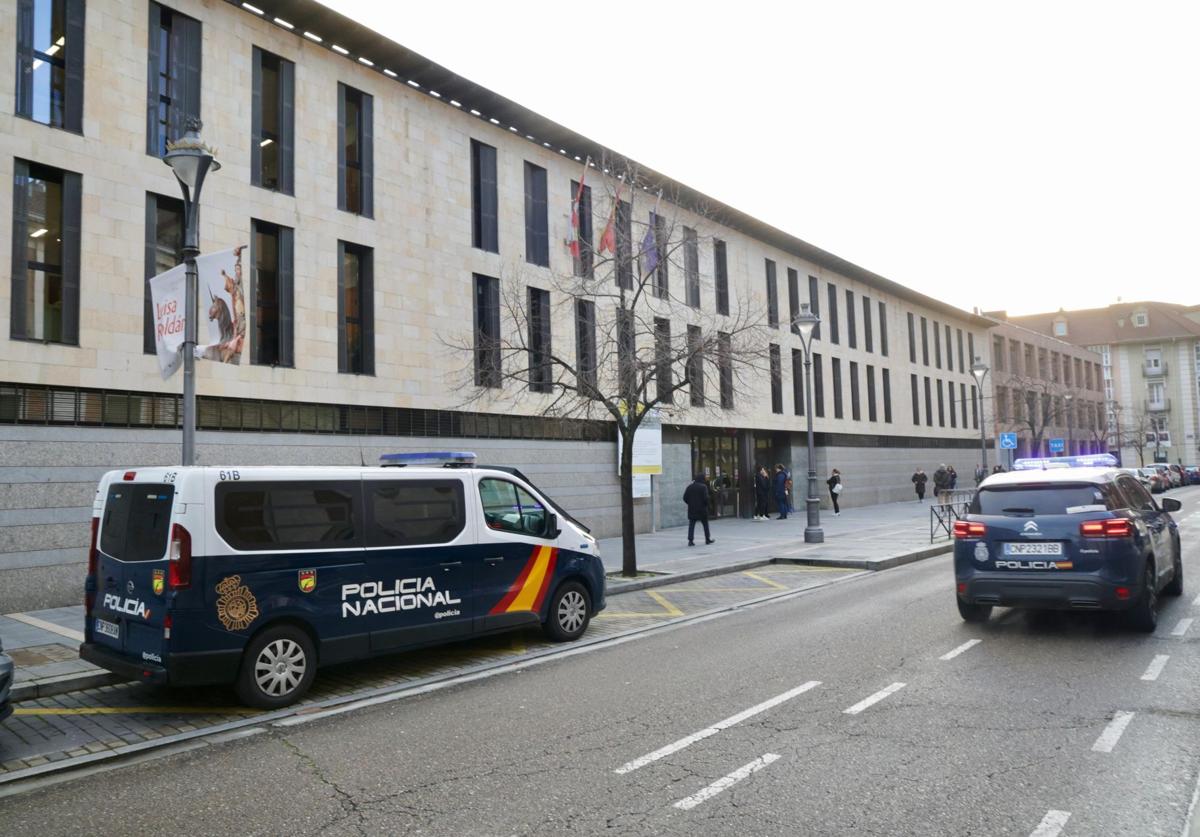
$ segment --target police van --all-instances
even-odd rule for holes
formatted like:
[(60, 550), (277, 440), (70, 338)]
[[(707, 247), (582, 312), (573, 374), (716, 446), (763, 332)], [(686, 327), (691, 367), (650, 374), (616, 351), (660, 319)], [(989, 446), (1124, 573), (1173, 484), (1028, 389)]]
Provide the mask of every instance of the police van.
[(283, 707), (303, 697), (320, 666), (538, 624), (556, 641), (576, 640), (605, 604), (605, 576), (594, 536), (513, 468), (475, 466), (473, 453), (385, 455), (382, 467), (157, 467), (107, 472), (100, 482), (94, 504), (86, 586), (85, 660), (134, 680), (173, 685), (233, 683), (245, 704), (266, 708)]

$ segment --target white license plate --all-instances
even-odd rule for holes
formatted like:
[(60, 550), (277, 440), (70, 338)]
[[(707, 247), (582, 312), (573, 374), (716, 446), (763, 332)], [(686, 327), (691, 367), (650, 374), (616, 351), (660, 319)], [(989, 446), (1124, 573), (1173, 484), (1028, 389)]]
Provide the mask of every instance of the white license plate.
[(1063, 547), (1061, 542), (1006, 542), (1004, 546), (1004, 554), (1009, 555), (1063, 555)]
[(115, 639), (119, 638), (119, 625), (97, 618), (95, 621), (95, 632), (102, 635), (108, 636)]

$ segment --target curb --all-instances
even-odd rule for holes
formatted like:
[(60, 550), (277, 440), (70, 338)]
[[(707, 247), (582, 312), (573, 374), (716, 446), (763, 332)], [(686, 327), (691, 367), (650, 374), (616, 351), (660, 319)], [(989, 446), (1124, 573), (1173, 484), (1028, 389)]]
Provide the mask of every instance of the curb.
[(10, 698), (13, 703), (52, 696), (76, 690), (92, 688), (126, 682), (124, 678), (103, 669), (98, 671), (64, 675), (36, 680), (31, 682), (14, 684), (10, 693)]

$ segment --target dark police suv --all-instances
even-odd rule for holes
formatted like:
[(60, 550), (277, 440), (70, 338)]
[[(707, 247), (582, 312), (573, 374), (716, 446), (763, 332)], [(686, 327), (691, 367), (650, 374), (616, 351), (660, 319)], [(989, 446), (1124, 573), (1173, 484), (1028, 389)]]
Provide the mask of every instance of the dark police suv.
[(1016, 461), (1014, 471), (990, 476), (980, 485), (965, 517), (954, 522), (954, 556), (958, 608), (964, 621), (985, 622), (994, 606), (1068, 610), (1124, 610), (1132, 628), (1150, 633), (1156, 628), (1158, 595), (1182, 595), (1182, 564), (1178, 528), (1169, 513), (1181, 509), (1180, 501), (1168, 498), (1157, 503), (1137, 479), (1118, 469), (1111, 455)]

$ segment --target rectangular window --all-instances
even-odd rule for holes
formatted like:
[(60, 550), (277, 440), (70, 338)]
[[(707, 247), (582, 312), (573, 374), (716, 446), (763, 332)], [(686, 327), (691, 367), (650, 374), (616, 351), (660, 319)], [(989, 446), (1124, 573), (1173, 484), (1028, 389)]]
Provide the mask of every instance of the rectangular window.
[(800, 331), (795, 321), (800, 314), (799, 280), (798, 271), (792, 268), (787, 268), (788, 283), (789, 305), (789, 321), (791, 325), (791, 332), (798, 335)]
[(805, 396), (803, 374), (803, 351), (799, 349), (792, 349), (793, 393), (794, 414), (798, 416), (805, 416)]
[(498, 253), (498, 197), (496, 148), (471, 139), (472, 215), (472, 246), (488, 252)]
[(963, 417), (963, 424), (965, 429), (966, 423), (967, 407), (966, 392), (966, 388), (965, 384), (960, 384), (960, 398), (961, 414)]
[(339, 241), (338, 306), (339, 340), (339, 373), (374, 375), (373, 278), (373, 251), (369, 248)]
[(941, 330), (938, 321), (932, 321), (932, 329), (934, 341), (935, 357), (935, 367), (940, 369), (942, 365), (941, 344)]
[(254, 46), (252, 67), (251, 160), (251, 181), (253, 185), (293, 195), (294, 140), (294, 64)]
[(951, 326), (947, 324), (945, 327), (945, 340), (947, 367), (950, 371), (954, 371), (954, 364), (951, 337), (952, 333)]
[(580, 393), (586, 397), (592, 397), (596, 394), (598, 365), (597, 358), (595, 304), (591, 300), (577, 299), (575, 303), (577, 380)]
[(783, 414), (782, 378), (781, 354), (779, 345), (770, 343), (769, 350), (771, 395), (772, 412), (776, 414)]
[(13, 240), (11, 279), (11, 338), (74, 345), (79, 343), (81, 191), (81, 176), (77, 174), (17, 159), (14, 165), (13, 205)]
[(390, 547), (450, 543), (466, 528), (463, 482), (457, 479), (433, 480), (363, 480), (363, 487), (366, 503), (366, 547)]
[(945, 410), (944, 383), (940, 378), (936, 382), (938, 413), (938, 427), (945, 427)]
[(882, 389), (884, 412), (884, 419), (885, 423), (892, 423), (892, 407), (890, 379), (890, 371), (887, 369), (881, 369), (882, 385)]
[(813, 411), (814, 417), (821, 418), (825, 417), (823, 379), (823, 364), (821, 354), (813, 352), (812, 357), (812, 389), (814, 402), (813, 407)]
[[(954, 428), (957, 426), (956, 421), (956, 402), (953, 382), (949, 381), (947, 384), (948, 400), (950, 427)], [(948, 356), (951, 354), (948, 351)]]
[(779, 325), (779, 307), (776, 264), (772, 259), (765, 259), (765, 270), (767, 305), (768, 326), (777, 329)]
[(827, 315), (829, 342), (835, 345), (839, 343), (838, 300), (836, 287), (831, 283), (827, 285), (828, 310)]
[(147, 193), (146, 198), (144, 266), (143, 352), (149, 354), (156, 354), (155, 320), (150, 283), (153, 277), (181, 263), (184, 232), (184, 210), (182, 200)]
[(698, 238), (695, 229), (683, 227), (684, 248), (685, 288), (687, 305), (693, 308), (699, 309), (701, 303), (700, 292)]
[(863, 332), (864, 332), (864, 348), (868, 353), (873, 352), (872, 306), (869, 297), (863, 295), (862, 300)]
[(551, 315), (549, 291), (533, 287), (527, 287), (529, 308), (528, 327), (529, 365), (529, 389), (535, 392), (552, 392), (553, 371), (551, 360)]
[(932, 394), (931, 379), (927, 376), (923, 378), (924, 386), (924, 395), (926, 423), (927, 426), (933, 426), (932, 401)]
[(616, 238), (616, 276), (618, 287), (627, 290), (632, 290), (633, 286), (632, 227), (631, 205), (625, 201), (618, 201), (615, 214)]
[(851, 414), (852, 420), (861, 421), (860, 391), (858, 369), (858, 363), (850, 360), (849, 365), (850, 388), (851, 396)]
[(720, 240), (714, 240), (714, 278), (716, 302), (716, 310), (719, 315), (729, 315), (729, 307), (728, 273), (726, 243)]
[(921, 423), (920, 412), (920, 399), (918, 381), (918, 376), (915, 374), (910, 374), (910, 383), (912, 406), (912, 418), (914, 426), (919, 427)]
[(664, 318), (654, 318), (654, 325), (656, 371), (655, 369), (656, 397), (659, 402), (666, 404), (673, 404), (673, 380), (671, 358), (671, 328), (670, 321)]
[(149, 2), (147, 97), (147, 154), (161, 158), (167, 151), (166, 144), (183, 136), (189, 118), (200, 118), (201, 72), (201, 25), (199, 21), (154, 2)]
[(975, 354), (974, 337), (972, 333), (968, 333), (967, 337), (968, 343), (968, 354), (972, 361), (973, 365), (978, 356)]
[(338, 167), (339, 171), (338, 194), (338, 209), (373, 218), (373, 96), (339, 83), (338, 88)]
[(483, 387), (501, 387), (500, 316), (499, 283), (498, 278), (474, 274), (474, 317), (475, 333), (474, 337), (475, 355), (474, 361), (475, 385)]
[(17, 67), (16, 114), (40, 123), (76, 132), (82, 132), (84, 35), (85, 0), (17, 0)]
[(525, 162), (524, 167), (525, 254), (526, 263), (545, 267), (549, 266), (548, 195), (547, 173), (544, 168)]
[(363, 546), (359, 481), (325, 481), (321, 482), (275, 482), (263, 483), (225, 482), (217, 485), (215, 495), (216, 529), (223, 539), (236, 549), (249, 550), (287, 549), (292, 550), (315, 550)]
[(705, 403), (704, 372), (704, 350), (702, 332), (700, 326), (688, 325), (687, 329), (688, 353), (687, 374), (691, 406), (703, 407)]
[(290, 228), (252, 219), (251, 272), (250, 295), (247, 302), (253, 309), (252, 362), (260, 365), (294, 367), (293, 344), (293, 289), (294, 285), (293, 252), (294, 232)]
[[(962, 330), (960, 327), (957, 331), (957, 347), (960, 371), (969, 371), (969, 367), (964, 363), (963, 340), (963, 335)], [(972, 358), (972, 364), (974, 361), (973, 356)]]
[[(653, 230), (653, 274), (654, 278), (653, 287), (653, 293), (657, 298), (664, 299), (669, 298), (668, 245), (669, 232), (665, 218), (652, 211), (649, 216), (648, 223)], [(652, 254), (642, 254), (644, 258)]]
[(880, 354), (885, 357), (889, 354), (886, 304), (881, 301), (878, 304), (878, 314), (880, 342)]
[(929, 366), (928, 324), (925, 317), (920, 317), (921, 333), (922, 361), (925, 366)]
[(875, 367), (871, 365), (866, 365), (866, 381), (868, 408), (868, 420), (871, 422), (878, 422), (875, 379)]
[(840, 419), (844, 418), (842, 385), (841, 370), (841, 362), (839, 358), (831, 358), (831, 381), (833, 401), (834, 419)]
[[(818, 280), (816, 277), (808, 276), (810, 311), (816, 316), (820, 317), (820, 306)], [(820, 339), (820, 322), (814, 326), (812, 337), (814, 339)]]
[(972, 409), (972, 425), (974, 429), (979, 429), (978, 399), (976, 386), (972, 385), (971, 389)]
[(579, 257), (573, 259), (574, 275), (589, 278), (593, 276), (594, 265), (593, 222), (591, 188), (585, 184), (580, 192), (578, 181), (571, 181), (570, 187), (572, 200), (576, 201), (578, 224)]
[(727, 333), (718, 332), (718, 347), (717, 345), (719, 374), (721, 407), (727, 409), (732, 409), (734, 405), (732, 354), (731, 336)]
[(915, 364), (917, 361), (915, 336), (914, 315), (911, 312), (907, 313), (908, 341), (910, 358), (910, 362)]
[(845, 292), (846, 308), (847, 336), (847, 344), (849, 348), (857, 348), (856, 312), (854, 294), (852, 290), (847, 289)]

